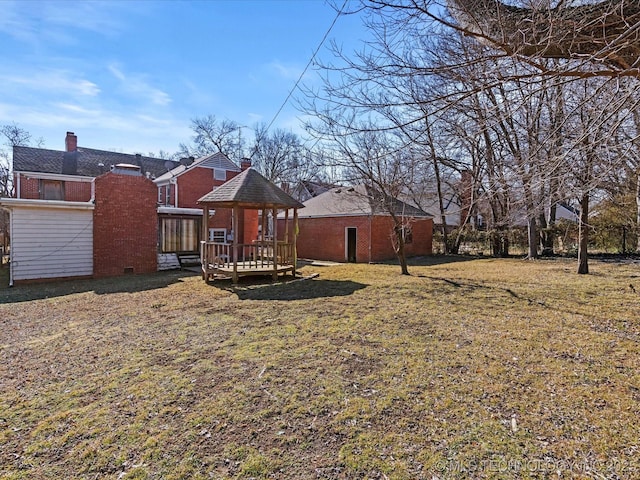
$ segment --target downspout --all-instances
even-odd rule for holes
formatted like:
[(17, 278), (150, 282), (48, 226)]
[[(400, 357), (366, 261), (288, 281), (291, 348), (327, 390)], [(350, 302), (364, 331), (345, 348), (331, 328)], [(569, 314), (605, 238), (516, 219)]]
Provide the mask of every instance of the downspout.
[(179, 203), (178, 200), (178, 183), (176, 178), (175, 177), (172, 179), (175, 186), (174, 193), (175, 198), (174, 199), (174, 207), (177, 208), (178, 208)]
[[(12, 243), (12, 238), (10, 238), (10, 243), (9, 266), (9, 287), (14, 287), (14, 277), (13, 272), (14, 266), (13, 255), (14, 251)], [(11, 234), (11, 237), (13, 237), (14, 228), (13, 223), (13, 209), (9, 207), (9, 226)]]
[(95, 177), (94, 176), (91, 182), (91, 196), (90, 201), (91, 203), (95, 203)]
[(21, 198), (20, 193), (21, 195), (21, 189), (20, 172), (17, 172), (16, 175), (16, 185), (17, 183), (16, 190), (16, 198)]

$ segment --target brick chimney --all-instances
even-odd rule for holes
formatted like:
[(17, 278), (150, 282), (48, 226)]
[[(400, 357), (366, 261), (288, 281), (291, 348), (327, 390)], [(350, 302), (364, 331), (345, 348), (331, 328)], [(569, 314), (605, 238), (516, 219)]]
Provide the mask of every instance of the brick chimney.
[(252, 165), (251, 159), (247, 158), (242, 158), (240, 163), (241, 171), (244, 171), (250, 168)]
[(77, 150), (77, 136), (73, 133), (75, 132), (69, 132), (69, 130), (66, 134), (65, 143), (66, 151), (68, 152), (72, 152)]

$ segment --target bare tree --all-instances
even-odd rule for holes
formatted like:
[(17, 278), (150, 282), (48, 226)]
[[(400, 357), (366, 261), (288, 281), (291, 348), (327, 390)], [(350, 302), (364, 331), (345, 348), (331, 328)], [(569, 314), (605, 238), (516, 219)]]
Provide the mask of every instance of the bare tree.
[[(486, 44), (513, 56), (518, 56), (531, 64), (542, 58), (571, 59), (580, 63), (589, 62), (605, 67), (597, 74), (616, 76), (622, 74), (637, 75), (640, 55), (640, 6), (636, 0), (607, 0), (572, 6), (572, 2), (565, 0), (546, 0), (534, 2), (520, 2), (528, 7), (513, 6), (497, 0), (448, 0), (447, 5), (459, 28)], [(588, 70), (573, 65), (573, 75), (587, 74)]]
[[(27, 131), (16, 124), (12, 123), (0, 127), (0, 134), (5, 138), (4, 145), (12, 149), (16, 146), (29, 146), (31, 143), (31, 134)], [(6, 151), (0, 150), (0, 197), (7, 197), (11, 195), (12, 191), (12, 180), (10, 160), (9, 155)], [(43, 143), (43, 139), (38, 139), (37, 143), (39, 147)]]
[(302, 180), (311, 180), (315, 175), (316, 167), (309, 152), (304, 148), (300, 139), (296, 134), (280, 129), (269, 130), (267, 125), (263, 123), (255, 126), (254, 133), (254, 142), (250, 149), (252, 165), (268, 179), (274, 182), (282, 184), (294, 184)]
[(185, 157), (192, 156), (197, 157), (220, 152), (229, 157), (227, 158), (240, 160), (244, 143), (241, 133), (243, 126), (234, 121), (225, 119), (220, 121), (213, 115), (209, 115), (205, 117), (197, 117), (191, 120), (191, 128), (194, 133), (192, 145), (181, 144), (180, 147), (179, 155)]

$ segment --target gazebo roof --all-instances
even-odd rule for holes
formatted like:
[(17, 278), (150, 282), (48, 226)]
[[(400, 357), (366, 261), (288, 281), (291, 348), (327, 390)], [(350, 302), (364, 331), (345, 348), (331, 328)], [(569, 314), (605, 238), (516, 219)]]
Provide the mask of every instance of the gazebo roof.
[(272, 208), (286, 209), (291, 208), (301, 208), (305, 206), (293, 198), (253, 169), (249, 168), (230, 180), (210, 192), (199, 199), (198, 203), (217, 208), (230, 208), (234, 206), (253, 209)]

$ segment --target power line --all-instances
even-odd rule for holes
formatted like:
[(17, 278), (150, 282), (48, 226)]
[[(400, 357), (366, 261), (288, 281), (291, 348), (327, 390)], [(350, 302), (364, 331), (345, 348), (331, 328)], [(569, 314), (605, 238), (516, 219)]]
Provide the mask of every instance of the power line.
[(349, 0), (345, 0), (322, 39), (318, 46), (313, 53), (307, 64), (278, 110), (271, 121), (265, 129), (265, 133), (268, 132), (271, 127), (283, 109), (290, 99), (293, 93), (298, 87), (299, 84), (306, 72), (313, 62), (320, 49), (323, 45), (346, 6)]

